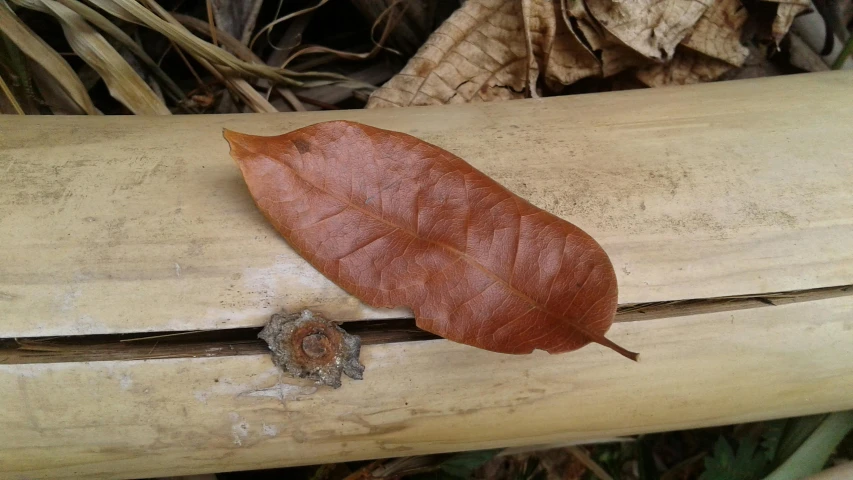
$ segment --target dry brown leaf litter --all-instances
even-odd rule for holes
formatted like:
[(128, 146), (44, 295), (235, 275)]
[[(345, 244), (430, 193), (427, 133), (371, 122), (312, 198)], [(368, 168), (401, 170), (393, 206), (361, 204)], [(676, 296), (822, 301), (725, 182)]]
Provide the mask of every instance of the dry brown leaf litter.
[(653, 64), (647, 67), (640, 69), (636, 73), (637, 79), (646, 85), (652, 87), (659, 87), (674, 84), (691, 84), (712, 81), (731, 69), (731, 65), (727, 63), (681, 46), (679, 46), (672, 60), (666, 63)]
[(624, 1), (602, 0), (586, 0), (585, 3), (591, 15), (608, 31), (632, 49), (649, 59), (665, 61), (673, 56), (676, 47), (710, 6), (714, 0), (638, 0)]
[[(553, 92), (586, 77), (609, 77), (627, 72), (646, 86), (659, 86), (713, 81), (730, 71), (743, 65), (750, 52), (740, 41), (749, 14), (739, 0), (469, 0), (435, 31), (402, 71), (370, 96), (367, 108), (457, 103), (513, 99), (539, 95), (543, 87)], [(778, 41), (787, 31), (795, 15), (807, 8), (808, 0), (784, 0), (779, 3), (772, 27), (774, 38)]]
[(523, 97), (527, 74), (527, 50), (520, 2), (513, 0), (470, 0), (457, 10), (433, 33), (400, 73), (395, 76), (382, 88), (372, 94), (368, 103), (369, 107), (444, 104), (519, 98)]
[(683, 46), (708, 56), (728, 63), (733, 66), (742, 66), (749, 54), (749, 49), (740, 42), (744, 25), (748, 17), (747, 12), (739, 0), (717, 0), (696, 23), (692, 31), (682, 42)]
[(776, 16), (772, 25), (772, 36), (777, 45), (779, 44), (790, 28), (796, 16), (803, 12), (810, 7), (810, 0), (763, 0), (778, 4)]

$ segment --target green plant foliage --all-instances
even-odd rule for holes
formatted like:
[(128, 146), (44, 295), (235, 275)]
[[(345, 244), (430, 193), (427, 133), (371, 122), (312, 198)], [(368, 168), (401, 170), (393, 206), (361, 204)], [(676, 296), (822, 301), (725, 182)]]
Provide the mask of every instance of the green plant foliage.
[(441, 463), (439, 467), (441, 472), (456, 478), (469, 478), (474, 471), (493, 458), (500, 452), (500, 448), (495, 450), (487, 450), (467, 452), (456, 455)]
[(740, 441), (736, 453), (724, 437), (720, 437), (715, 444), (713, 455), (705, 458), (705, 472), (700, 476), (700, 480), (758, 480), (770, 462), (765, 451), (759, 448), (758, 442), (751, 438), (745, 438)]
[(853, 428), (853, 411), (846, 411), (832, 413), (826, 417), (785, 461), (769, 475), (765, 480), (795, 480), (807, 477), (822, 470), (833, 451), (844, 438)]
[(812, 435), (821, 423), (827, 418), (826, 414), (814, 415), (788, 419), (784, 421), (784, 425), (772, 463), (773, 468), (777, 467), (787, 460), (803, 443), (808, 438)]

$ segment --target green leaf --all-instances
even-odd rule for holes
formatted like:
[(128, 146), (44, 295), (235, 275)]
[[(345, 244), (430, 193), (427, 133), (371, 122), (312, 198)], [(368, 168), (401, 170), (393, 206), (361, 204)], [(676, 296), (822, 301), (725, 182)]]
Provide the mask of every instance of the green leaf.
[(809, 476), (820, 471), (826, 463), (829, 457), (836, 447), (853, 428), (853, 411), (832, 413), (818, 426), (790, 457), (768, 476), (764, 480), (795, 480)]
[(769, 462), (773, 462), (777, 455), (777, 453), (784, 431), (789, 420), (785, 419), (777, 420), (765, 422), (765, 429), (761, 436), (761, 446)]
[(748, 437), (741, 440), (736, 453), (722, 435), (715, 444), (713, 456), (705, 458), (705, 470), (700, 477), (700, 480), (758, 480), (768, 463), (767, 457), (757, 450), (758, 444), (756, 440)]
[(788, 419), (784, 427), (772, 464), (772, 468), (776, 468), (788, 459), (817, 428), (828, 416), (825, 414), (814, 415)]
[(460, 453), (441, 463), (439, 467), (442, 472), (457, 478), (468, 479), (475, 470), (483, 465), (490, 460), (502, 450), (496, 449), (494, 450), (485, 450)]

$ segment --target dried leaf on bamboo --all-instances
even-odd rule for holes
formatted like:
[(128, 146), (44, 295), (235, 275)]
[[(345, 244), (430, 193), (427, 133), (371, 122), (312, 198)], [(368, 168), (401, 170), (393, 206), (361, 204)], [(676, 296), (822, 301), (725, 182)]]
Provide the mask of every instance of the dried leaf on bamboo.
[(604, 337), (614, 318), (617, 301), (617, 285), (614, 269), (605, 251), (585, 231), (521, 199), (455, 155), (412, 136), (345, 121), (319, 123), (275, 137), (260, 137), (228, 131), (224, 132), (253, 199), (264, 216), (303, 258), (341, 287), (372, 307), (411, 307), (419, 327), (454, 341), (496, 352), (522, 354), (538, 349), (554, 353), (573, 351), (595, 341), (630, 358), (638, 357)]

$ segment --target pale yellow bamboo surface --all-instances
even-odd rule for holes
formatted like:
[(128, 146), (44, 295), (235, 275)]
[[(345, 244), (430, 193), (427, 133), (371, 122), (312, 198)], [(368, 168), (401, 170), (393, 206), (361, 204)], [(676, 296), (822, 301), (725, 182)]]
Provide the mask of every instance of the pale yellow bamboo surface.
[(222, 127), (255, 134), (277, 134), (320, 121), (342, 118), (410, 133), (458, 154), (517, 193), (587, 230), (603, 244), (617, 268), (622, 303), (760, 293), (853, 283), (853, 143), (851, 139), (853, 78), (849, 73), (829, 73), (684, 87), (451, 107), (269, 115), (140, 117), (1, 117), (0, 122), (0, 331), (2, 337), (221, 328), (261, 325), (273, 311), (312, 307), (337, 320), (390, 316), (401, 312), (370, 311), (329, 282), (293, 253), (256, 211), (221, 135)]
[(595, 345), (570, 354), (515, 356), (495, 354), (442, 340), (369, 346), (360, 355), (367, 370), (363, 381), (346, 380), (338, 390), (280, 377), (267, 356), (0, 366), (0, 478), (145, 477), (272, 467), (435, 452), (539, 444), (722, 424), (853, 408), (853, 296), (783, 306), (616, 324), (610, 337), (643, 353), (637, 364)]

